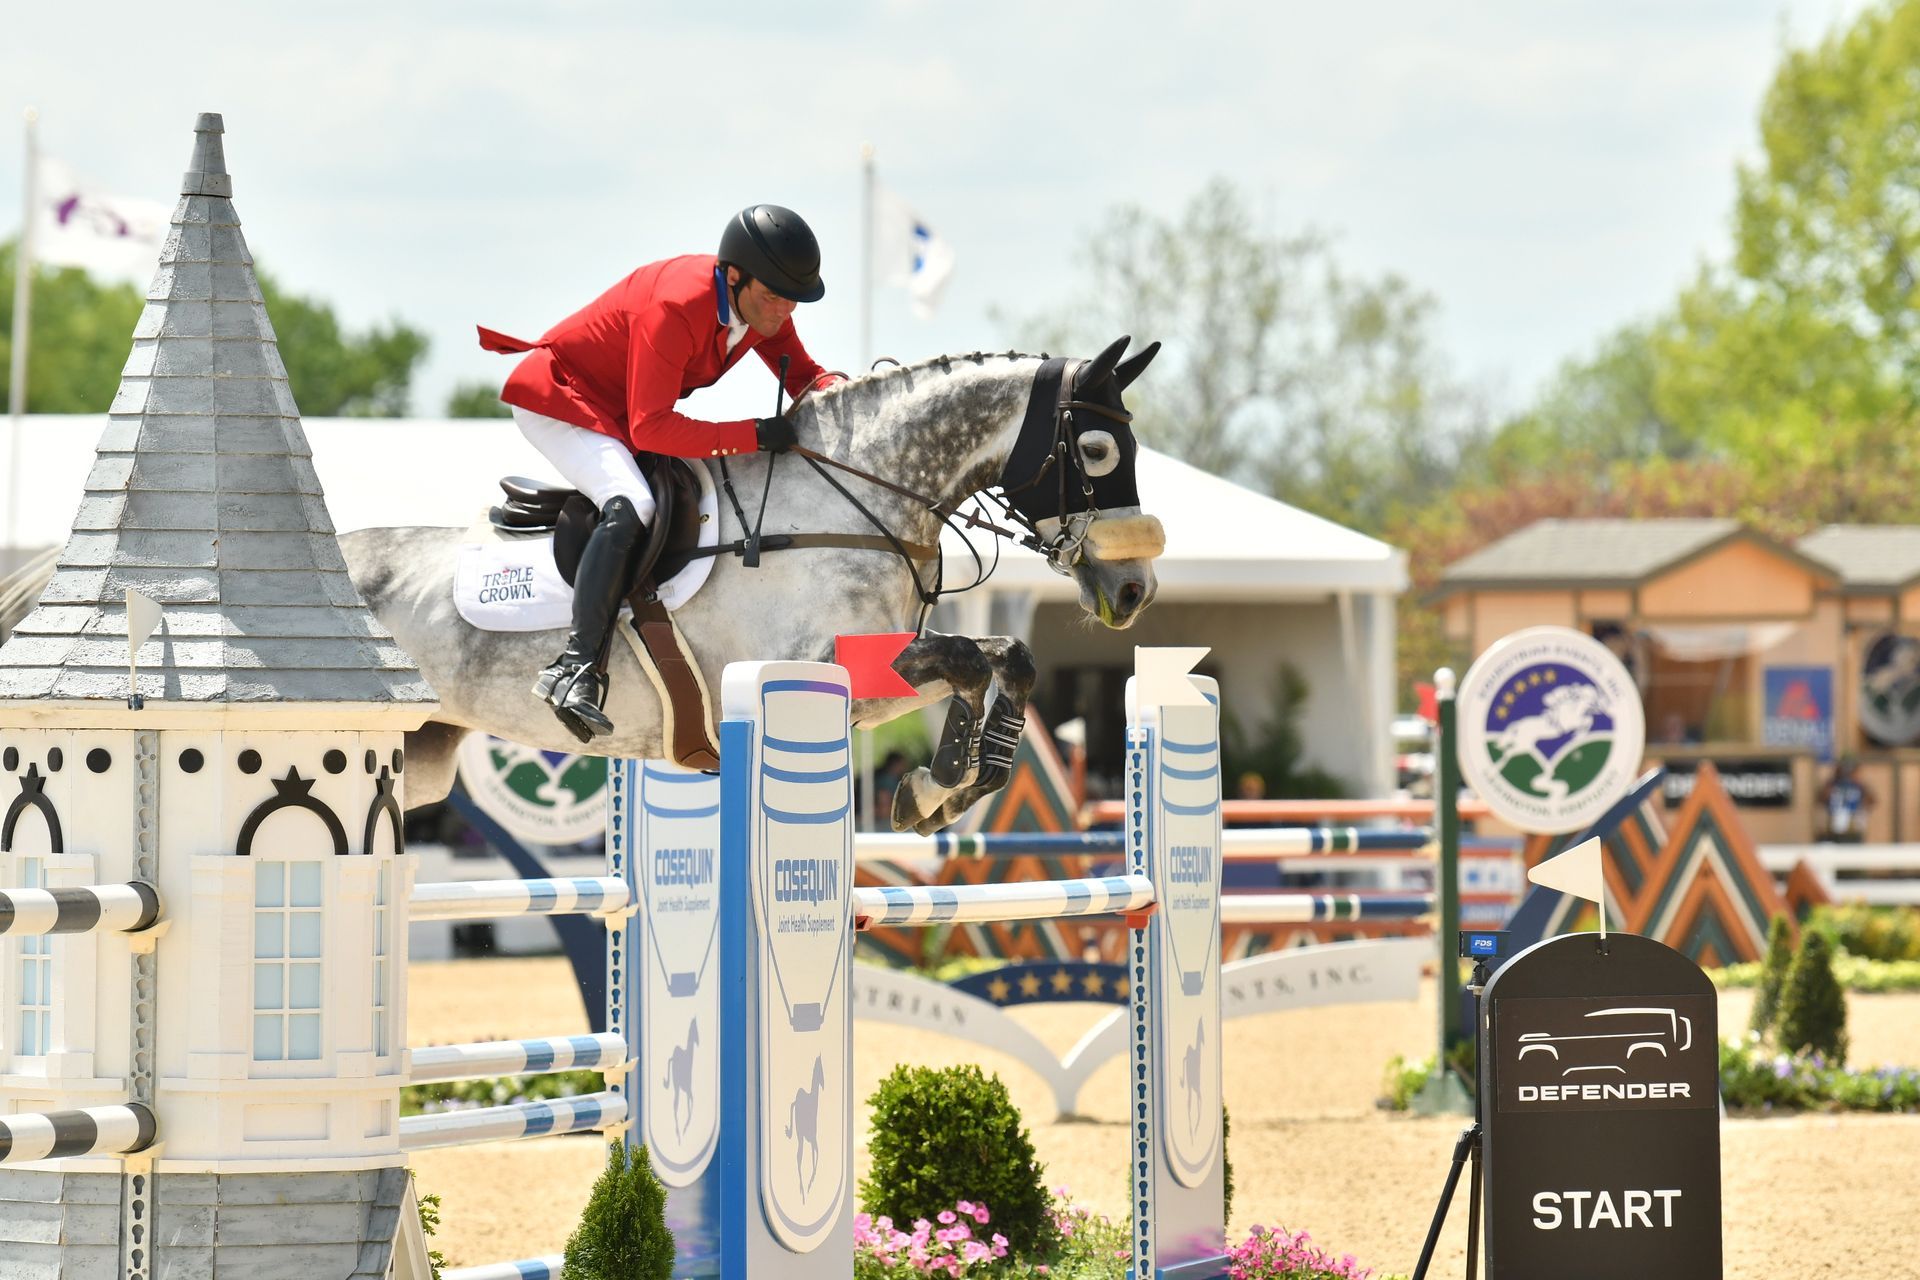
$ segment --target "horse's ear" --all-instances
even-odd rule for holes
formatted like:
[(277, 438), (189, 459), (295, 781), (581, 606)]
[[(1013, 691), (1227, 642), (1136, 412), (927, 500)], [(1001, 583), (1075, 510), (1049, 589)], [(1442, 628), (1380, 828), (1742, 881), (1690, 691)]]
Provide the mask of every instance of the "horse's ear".
[(1121, 390), (1125, 390), (1152, 361), (1162, 347), (1160, 341), (1155, 341), (1121, 363), (1116, 367), (1114, 375)]
[(1084, 394), (1099, 385), (1112, 375), (1115, 367), (1130, 341), (1130, 336), (1122, 336), (1105, 349), (1095, 358), (1081, 367), (1073, 380), (1076, 393)]

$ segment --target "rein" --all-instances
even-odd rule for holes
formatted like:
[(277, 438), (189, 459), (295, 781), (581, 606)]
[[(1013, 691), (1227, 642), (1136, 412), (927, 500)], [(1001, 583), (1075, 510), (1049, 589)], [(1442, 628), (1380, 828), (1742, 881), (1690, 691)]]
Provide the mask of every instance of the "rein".
[[(738, 554), (745, 567), (757, 567), (761, 551), (825, 547), (890, 551), (900, 557), (914, 583), (922, 608), (918, 630), (924, 629), (927, 612), (944, 595), (974, 589), (986, 578), (952, 592), (942, 589), (943, 567), (939, 547), (905, 541), (829, 472), (829, 467), (913, 501), (951, 528), (960, 523), (1040, 552), (1056, 572), (1069, 575), (1095, 520), (1092, 483), (1080, 465), (1074, 448), (1073, 413), (1082, 410), (1127, 425), (1134, 419), (1130, 411), (1074, 398), (1071, 387), (1080, 362), (1058, 361), (1057, 374), (1043, 356), (1042, 372), (1027, 403), (1026, 415), (997, 486), (1002, 492), (982, 491), (1024, 535), (959, 508), (974, 494), (952, 501), (943, 501), (801, 445), (787, 451), (799, 456), (878, 531), (877, 535), (814, 533), (762, 536), (760, 529), (780, 454), (771, 456), (758, 519), (750, 525), (733, 486), (725, 456), (719, 459), (723, 487), (746, 536), (733, 542), (697, 551), (697, 555)], [(1015, 499), (1042, 484), (1050, 470), (1057, 474), (1060, 530), (1051, 540), (1042, 536), (1035, 520), (1020, 510)], [(1018, 485), (1006, 483), (1006, 473), (1017, 461), (1040, 452), (1027, 441), (1042, 439), (1037, 428), (1044, 417), (1052, 417), (1043, 456), (1038, 458), (1031, 477)], [(1069, 514), (1070, 477), (1079, 475), (1081, 495), (1087, 505), (1082, 511)], [(1050, 406), (1039, 393), (1050, 372), (1060, 379)], [(929, 590), (919, 568), (930, 561), (935, 565), (934, 586)]]

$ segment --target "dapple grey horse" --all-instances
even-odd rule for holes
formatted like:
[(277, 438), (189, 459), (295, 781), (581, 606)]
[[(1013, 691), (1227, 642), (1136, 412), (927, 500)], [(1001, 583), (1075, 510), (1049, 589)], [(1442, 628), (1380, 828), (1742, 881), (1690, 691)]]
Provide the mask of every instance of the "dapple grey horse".
[[(1124, 361), (1125, 337), (1091, 360), (1065, 362), (1014, 353), (958, 355), (882, 370), (815, 393), (788, 410), (802, 447), (911, 491), (914, 498), (844, 471), (816, 468), (801, 456), (749, 455), (728, 460), (733, 484), (748, 520), (765, 536), (803, 532), (876, 534), (876, 521), (905, 544), (938, 545), (944, 515), (985, 489), (1004, 492), (1030, 544), (1077, 582), (1082, 609), (1110, 627), (1125, 628), (1151, 603), (1156, 587), (1152, 562), (1164, 546), (1159, 521), (1141, 511), (1133, 476), (1137, 449), (1121, 394), (1157, 353), (1157, 342)], [(441, 701), (435, 719), (408, 737), (407, 804), (417, 806), (443, 799), (452, 786), (459, 740), (477, 730), (538, 749), (577, 752), (581, 746), (530, 690), (535, 675), (565, 643), (564, 632), (488, 632), (471, 627), (456, 611), (452, 581), (465, 529), (414, 527), (359, 530), (339, 539), (353, 580), (378, 618), (414, 658)], [(765, 552), (756, 568), (722, 555), (705, 586), (673, 615), (716, 698), (724, 666), (739, 660), (832, 660), (836, 635), (917, 630), (936, 568), (923, 564), (917, 583), (905, 559), (882, 550), (807, 547)], [(980, 741), (995, 723), (1016, 732), (1037, 671), (1024, 642), (1006, 637), (971, 638), (923, 632), (893, 665), (917, 695), (854, 702), (854, 725), (869, 728), (943, 699), (956, 698), (972, 741), (962, 770), (938, 783), (927, 767), (909, 773), (895, 792), (895, 829), (938, 830), (1006, 780)], [(662, 709), (653, 685), (626, 644), (613, 646), (607, 711), (618, 731), (593, 743), (594, 752), (615, 757), (662, 758)], [(728, 501), (721, 502), (719, 538), (726, 544), (747, 533)]]

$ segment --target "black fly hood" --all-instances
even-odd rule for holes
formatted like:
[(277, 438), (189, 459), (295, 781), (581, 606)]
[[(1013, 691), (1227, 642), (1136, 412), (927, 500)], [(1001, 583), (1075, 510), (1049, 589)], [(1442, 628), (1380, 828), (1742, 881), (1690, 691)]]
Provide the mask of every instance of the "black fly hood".
[(997, 481), (1010, 512), (1031, 532), (1029, 543), (1046, 554), (1053, 568), (1065, 573), (1080, 554), (1095, 521), (1105, 515), (1128, 516), (1138, 512), (1137, 463), (1139, 447), (1121, 394), (1156, 355), (1160, 344), (1155, 341), (1126, 362), (1119, 361), (1131, 339), (1123, 336), (1092, 360), (1046, 359), (1041, 365), (1028, 400), (1020, 432)]

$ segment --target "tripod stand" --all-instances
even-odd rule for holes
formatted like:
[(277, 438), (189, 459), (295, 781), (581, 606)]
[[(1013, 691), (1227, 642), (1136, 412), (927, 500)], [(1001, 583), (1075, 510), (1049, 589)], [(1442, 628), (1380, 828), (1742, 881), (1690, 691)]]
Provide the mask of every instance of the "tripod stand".
[[(1453, 1150), (1450, 1167), (1419, 1258), (1410, 1280), (1426, 1280), (1427, 1273), (1463, 1169), (1469, 1169), (1469, 1217), (1467, 1225), (1466, 1280), (1476, 1280), (1481, 1216), (1482, 1178), (1481, 1174), (1482, 1092), (1476, 1083), (1474, 1090), (1474, 1122), (1461, 1132)], [(1473, 999), (1472, 1016), (1467, 1023), (1477, 1031), (1479, 999), (1487, 981), (1486, 956), (1476, 954), (1473, 972), (1466, 989)], [(1447, 1070), (1444, 1061), (1436, 1064), (1438, 1070)]]

